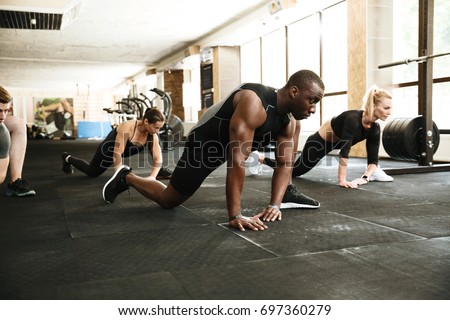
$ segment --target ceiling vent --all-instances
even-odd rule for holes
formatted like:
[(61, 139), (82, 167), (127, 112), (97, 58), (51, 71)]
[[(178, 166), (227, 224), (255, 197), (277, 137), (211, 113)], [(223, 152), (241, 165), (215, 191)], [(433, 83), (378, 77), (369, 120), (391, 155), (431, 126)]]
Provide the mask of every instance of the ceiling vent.
[[(0, 28), (13, 29), (42, 30), (62, 30), (75, 20), (78, 14), (81, 5), (81, 1), (71, 1), (69, 4), (62, 7), (42, 7), (38, 8), (34, 7), (17, 6), (11, 5), (0, 5)], [(9, 1), (1, 1), (3, 3)]]

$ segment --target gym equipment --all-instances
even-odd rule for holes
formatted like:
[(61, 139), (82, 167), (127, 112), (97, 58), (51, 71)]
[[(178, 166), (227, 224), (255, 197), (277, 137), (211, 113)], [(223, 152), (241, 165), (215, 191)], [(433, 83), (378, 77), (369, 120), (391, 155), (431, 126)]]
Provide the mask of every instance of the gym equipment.
[(142, 110), (138, 104), (134, 102), (127, 98), (125, 98), (120, 101), (116, 102), (118, 109), (104, 108), (103, 109), (107, 114), (110, 123), (112, 128), (115, 128), (119, 124), (126, 121), (141, 118), (138, 116), (142, 114)]
[(145, 94), (141, 93), (139, 94), (144, 97), (144, 102), (147, 107), (148, 108), (152, 108), (153, 106), (153, 101), (159, 96), (155, 96), (153, 99), (149, 99)]
[(44, 126), (39, 126), (35, 124), (34, 124), (30, 127), (27, 126), (27, 138), (31, 140), (32, 139), (40, 140), (45, 139), (50, 139), (50, 140), (54, 138), (54, 136), (53, 134), (49, 134), (47, 130)]
[(432, 96), (433, 74), (433, 68), (432, 64), (433, 58), (450, 54), (450, 53), (427, 55), (433, 51), (433, 36), (434, 0), (419, 0), (419, 41), (418, 45), (420, 57), (413, 59), (408, 59), (377, 66), (379, 69), (408, 63), (414, 61), (420, 62), (418, 65), (418, 84), (419, 100), (418, 98), (419, 113), (422, 117), (421, 121), (422, 125), (422, 129), (420, 135), (415, 135), (417, 140), (412, 144), (415, 146), (419, 145), (419, 149), (415, 151), (419, 156), (419, 166), (415, 168), (403, 168), (383, 169), (388, 174), (417, 173), (443, 171), (450, 171), (450, 164), (434, 165), (433, 162), (434, 148), (439, 138), (439, 131), (435, 132), (434, 123), (432, 119)]
[(149, 108), (153, 108), (155, 99), (161, 99), (164, 107), (163, 114), (167, 120), (159, 134), (163, 151), (173, 150), (173, 146), (179, 143), (184, 138), (184, 127), (180, 118), (172, 114), (172, 101), (170, 94), (156, 88), (150, 89), (155, 95), (152, 99), (148, 98), (145, 94), (141, 93), (139, 94), (145, 99), (142, 99), (135, 97), (124, 98), (116, 103), (118, 105), (118, 109), (104, 108), (103, 109), (107, 114), (112, 128), (115, 128), (119, 123), (127, 121), (131, 119), (142, 119), (146, 109)]
[(389, 63), (380, 65), (377, 67), (380, 69), (395, 66), (404, 64), (408, 64), (412, 62), (416, 62), (420, 63), (436, 57), (442, 57), (440, 56), (450, 55), (450, 52), (446, 53), (444, 53), (427, 56), (423, 56), (415, 58), (410, 58), (403, 60)]
[(152, 108), (153, 102), (158, 96), (163, 102), (163, 113), (166, 119), (167, 119), (162, 129), (159, 134), (161, 139), (163, 151), (168, 151), (173, 150), (173, 146), (178, 144), (183, 139), (184, 135), (184, 127), (181, 120), (178, 116), (172, 114), (172, 100), (169, 93), (168, 93), (156, 88), (154, 88), (149, 90), (157, 95), (154, 99), (150, 99), (141, 93), (141, 94), (149, 103)]
[[(420, 116), (415, 118), (397, 118), (389, 122), (385, 127), (383, 131), (382, 140), (383, 146), (385, 150), (392, 159), (398, 160), (417, 161), (422, 156), (421, 151), (422, 140), (424, 135), (423, 130), (423, 118)], [(439, 129), (433, 121), (433, 139), (430, 148), (434, 154), (438, 148), (440, 140)]]
[(136, 115), (138, 119), (141, 119), (143, 115), (143, 109), (140, 103), (134, 98), (123, 98), (121, 102), (121, 103), (125, 103), (128, 105), (128, 109), (126, 112)]

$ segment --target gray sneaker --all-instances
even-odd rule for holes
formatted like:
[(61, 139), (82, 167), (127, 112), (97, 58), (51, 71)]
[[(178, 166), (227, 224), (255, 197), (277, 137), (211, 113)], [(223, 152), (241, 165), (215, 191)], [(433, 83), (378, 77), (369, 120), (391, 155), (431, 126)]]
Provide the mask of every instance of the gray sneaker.
[(15, 197), (29, 197), (37, 195), (35, 191), (26, 180), (22, 178), (18, 178), (12, 183), (8, 183), (5, 195), (10, 197), (14, 196)]
[(129, 189), (129, 188), (125, 181), (125, 176), (131, 172), (131, 168), (125, 165), (121, 165), (110, 179), (105, 185), (102, 192), (104, 200), (109, 203), (113, 203), (118, 195), (123, 192)]
[(280, 209), (301, 208), (315, 209), (320, 207), (320, 203), (317, 201), (299, 192), (294, 184), (289, 184), (287, 188), (281, 203)]

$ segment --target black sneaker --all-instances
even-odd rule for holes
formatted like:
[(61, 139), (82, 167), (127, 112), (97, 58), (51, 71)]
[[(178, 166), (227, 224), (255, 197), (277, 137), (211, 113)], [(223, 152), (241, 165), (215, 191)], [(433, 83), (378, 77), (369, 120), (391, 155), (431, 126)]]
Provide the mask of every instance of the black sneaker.
[(66, 160), (68, 156), (70, 156), (71, 155), (66, 152), (65, 151), (62, 155), (62, 169), (64, 173), (69, 174), (74, 174), (73, 166), (69, 163)]
[(13, 183), (8, 183), (7, 185), (6, 196), (24, 197), (28, 197), (35, 196), (36, 194), (35, 190), (33, 190), (27, 181), (21, 178), (17, 178)]
[(172, 172), (171, 170), (164, 166), (162, 166), (156, 178), (156, 179), (160, 180), (161, 179), (170, 179), (172, 176)]
[(117, 196), (121, 193), (129, 189), (129, 188), (125, 181), (125, 176), (131, 172), (131, 168), (125, 165), (121, 165), (110, 179), (105, 185), (102, 192), (104, 200), (109, 203), (113, 203)]
[(298, 208), (309, 208), (311, 209), (320, 207), (320, 203), (317, 201), (299, 192), (294, 184), (289, 184), (287, 188), (281, 203), (281, 209)]

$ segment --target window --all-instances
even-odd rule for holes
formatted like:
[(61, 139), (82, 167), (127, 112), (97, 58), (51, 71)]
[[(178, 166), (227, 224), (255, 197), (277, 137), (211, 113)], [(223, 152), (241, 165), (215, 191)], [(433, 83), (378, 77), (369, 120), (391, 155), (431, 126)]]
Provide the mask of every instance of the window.
[(278, 88), (282, 87), (286, 82), (286, 33), (284, 27), (262, 37), (262, 83), (266, 85)]
[[(316, 14), (309, 16), (288, 26), (287, 32), (288, 46), (288, 72), (289, 76), (299, 70), (305, 69), (309, 69), (320, 75), (320, 14), (316, 12)], [(315, 132), (320, 125), (320, 113), (321, 104), (317, 104), (316, 109), (316, 113), (310, 117), (307, 121), (302, 121), (302, 132)]]
[[(450, 53), (450, 27), (449, 12), (450, 6), (448, 0), (435, 0), (434, 19), (434, 50), (433, 54)], [(450, 55), (446, 55), (448, 56), (438, 57), (433, 60), (433, 72), (434, 78), (450, 77)], [(450, 124), (446, 127), (450, 128)], [(450, 82), (450, 79), (446, 80)]]
[[(393, 43), (392, 47), (393, 53), (393, 61), (400, 61), (418, 57), (418, 1), (402, 0), (393, 1), (393, 9), (394, 13), (392, 37)], [(393, 67), (393, 83), (396, 84), (418, 80), (418, 72), (417, 63), (406, 65), (402, 65)]]
[(347, 22), (347, 2), (341, 2), (324, 10), (322, 16), (322, 30), (323, 44), (322, 51), (323, 57), (322, 68), (322, 78), (325, 84), (326, 89), (326, 93), (338, 92), (347, 90)]
[(322, 103), (324, 107), (322, 113), (323, 121), (325, 121), (332, 118), (332, 117), (336, 116), (345, 111), (348, 110), (348, 99), (347, 94), (340, 94), (338, 95), (333, 95), (327, 96), (323, 98), (323, 103)]
[(288, 26), (288, 72), (289, 76), (299, 70), (308, 69), (313, 71), (320, 75), (320, 36), (320, 17), (319, 12), (318, 13), (296, 22)]
[(258, 37), (257, 39), (242, 45), (240, 50), (241, 58), (241, 83), (250, 82), (261, 83), (261, 51), (260, 40)]
[[(418, 57), (418, 33), (419, 10), (418, 1), (400, 0), (393, 2), (394, 17), (393, 38), (393, 61), (400, 61), (405, 59)], [(419, 115), (418, 104), (418, 67), (416, 62), (411, 64), (398, 66), (393, 68), (393, 83), (399, 87), (393, 90), (394, 105), (392, 117), (415, 117)], [(435, 80), (433, 86), (433, 94), (432, 117), (439, 129), (450, 129), (450, 109), (447, 104), (450, 98), (450, 55), (433, 59), (433, 77)], [(450, 21), (448, 18), (448, 1), (444, 0), (434, 0), (433, 51), (430, 55), (450, 52)]]

